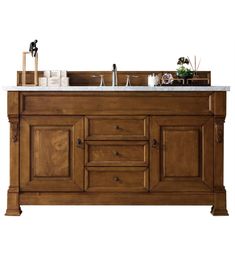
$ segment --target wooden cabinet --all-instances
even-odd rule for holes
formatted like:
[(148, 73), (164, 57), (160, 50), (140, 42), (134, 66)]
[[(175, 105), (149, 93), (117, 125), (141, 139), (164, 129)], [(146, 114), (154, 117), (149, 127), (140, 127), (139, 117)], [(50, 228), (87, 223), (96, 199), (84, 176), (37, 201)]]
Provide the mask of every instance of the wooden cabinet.
[(10, 123), (10, 158), (10, 186), (8, 192), (8, 202), (7, 215), (17, 215), (21, 213), (20, 205), (81, 204), (123, 204), (166, 205), (212, 205), (212, 215), (227, 215), (226, 202), (226, 193), (223, 183), (223, 125), (226, 113), (226, 92), (78, 92), (8, 92), (8, 115)]
[(163, 116), (155, 116), (151, 118), (151, 156), (150, 160), (151, 164), (151, 174), (150, 176), (151, 184), (150, 191), (213, 191), (213, 130), (214, 122), (213, 117), (207, 116), (171, 116), (167, 117)]
[(21, 119), (20, 148), (20, 169), (22, 169), (20, 173), (20, 191), (83, 191), (84, 161), (84, 149), (82, 148), (82, 144), (77, 144), (78, 140), (83, 144), (83, 118), (81, 117), (34, 116), (26, 117), (26, 116)]

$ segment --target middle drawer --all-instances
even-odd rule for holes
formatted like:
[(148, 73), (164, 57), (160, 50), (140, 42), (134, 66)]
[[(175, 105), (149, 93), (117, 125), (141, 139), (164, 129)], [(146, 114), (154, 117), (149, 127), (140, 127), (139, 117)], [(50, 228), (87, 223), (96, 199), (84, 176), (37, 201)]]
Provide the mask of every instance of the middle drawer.
[(148, 141), (85, 141), (85, 162), (86, 166), (148, 166)]

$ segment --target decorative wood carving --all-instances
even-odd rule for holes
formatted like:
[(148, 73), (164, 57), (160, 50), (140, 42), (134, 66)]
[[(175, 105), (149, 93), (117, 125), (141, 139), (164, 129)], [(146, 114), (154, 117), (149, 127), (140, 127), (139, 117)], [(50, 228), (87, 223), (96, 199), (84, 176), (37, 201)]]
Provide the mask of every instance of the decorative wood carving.
[(215, 125), (216, 137), (216, 141), (217, 143), (221, 143), (223, 142), (224, 126), (224, 118), (216, 118), (215, 121)]
[(18, 141), (19, 133), (19, 118), (15, 117), (9, 117), (9, 119), (11, 130), (11, 138), (14, 143), (16, 143)]

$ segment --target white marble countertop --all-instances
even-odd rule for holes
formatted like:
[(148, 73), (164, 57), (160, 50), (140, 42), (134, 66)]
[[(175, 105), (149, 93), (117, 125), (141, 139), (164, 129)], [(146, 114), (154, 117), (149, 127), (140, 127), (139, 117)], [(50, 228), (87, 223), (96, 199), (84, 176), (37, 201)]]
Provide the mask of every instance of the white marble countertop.
[(196, 91), (194, 92), (201, 91), (230, 91), (230, 87), (228, 86), (157, 86), (153, 87), (143, 86), (128, 86), (130, 87), (122, 86), (114, 86), (116, 87), (108, 86), (102, 86), (104, 87), (96, 86), (79, 86), (57, 87), (35, 86), (7, 86), (2, 88), (5, 90), (10, 91), (79, 91), (96, 91), (100, 92), (107, 91), (161, 91), (165, 92), (180, 91)]

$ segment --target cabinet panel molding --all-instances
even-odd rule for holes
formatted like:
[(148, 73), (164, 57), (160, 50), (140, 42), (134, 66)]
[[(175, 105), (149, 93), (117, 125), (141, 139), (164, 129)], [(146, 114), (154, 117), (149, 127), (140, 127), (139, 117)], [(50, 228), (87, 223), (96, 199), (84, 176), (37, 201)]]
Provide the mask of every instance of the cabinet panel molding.
[(166, 92), (106, 92), (102, 93), (98, 92), (52, 92), (48, 93), (38, 92), (21, 92), (21, 102), (20, 113), (24, 115), (133, 115), (143, 115), (154, 114), (169, 115), (173, 114), (182, 115), (213, 115), (213, 108), (211, 104), (212, 100), (211, 98), (212, 94), (211, 92), (180, 92), (176, 93)]
[(148, 141), (85, 141), (85, 162), (86, 166), (148, 166)]
[(39, 117), (24, 117), (21, 121), (21, 170), (21, 182), (20, 189), (23, 191), (58, 191), (62, 190), (81, 191), (83, 190), (83, 180), (84, 150), (75, 146), (78, 137), (83, 138), (83, 117), (64, 117), (60, 118), (56, 117), (49, 117), (41, 116)]
[(162, 149), (151, 147), (150, 160), (150, 177), (151, 181), (150, 188), (153, 191), (213, 191), (213, 131), (213, 117), (190, 117), (186, 116), (178, 117), (174, 116), (170, 117), (155, 116), (151, 118), (151, 139), (155, 139), (159, 141), (160, 147)]
[(108, 192), (138, 192), (143, 191), (148, 192), (148, 175), (149, 171), (148, 168), (142, 167), (87, 167), (86, 170), (85, 190), (95, 192), (99, 191)]
[(148, 140), (149, 131), (149, 118), (146, 116), (85, 116), (85, 139), (88, 140)]

